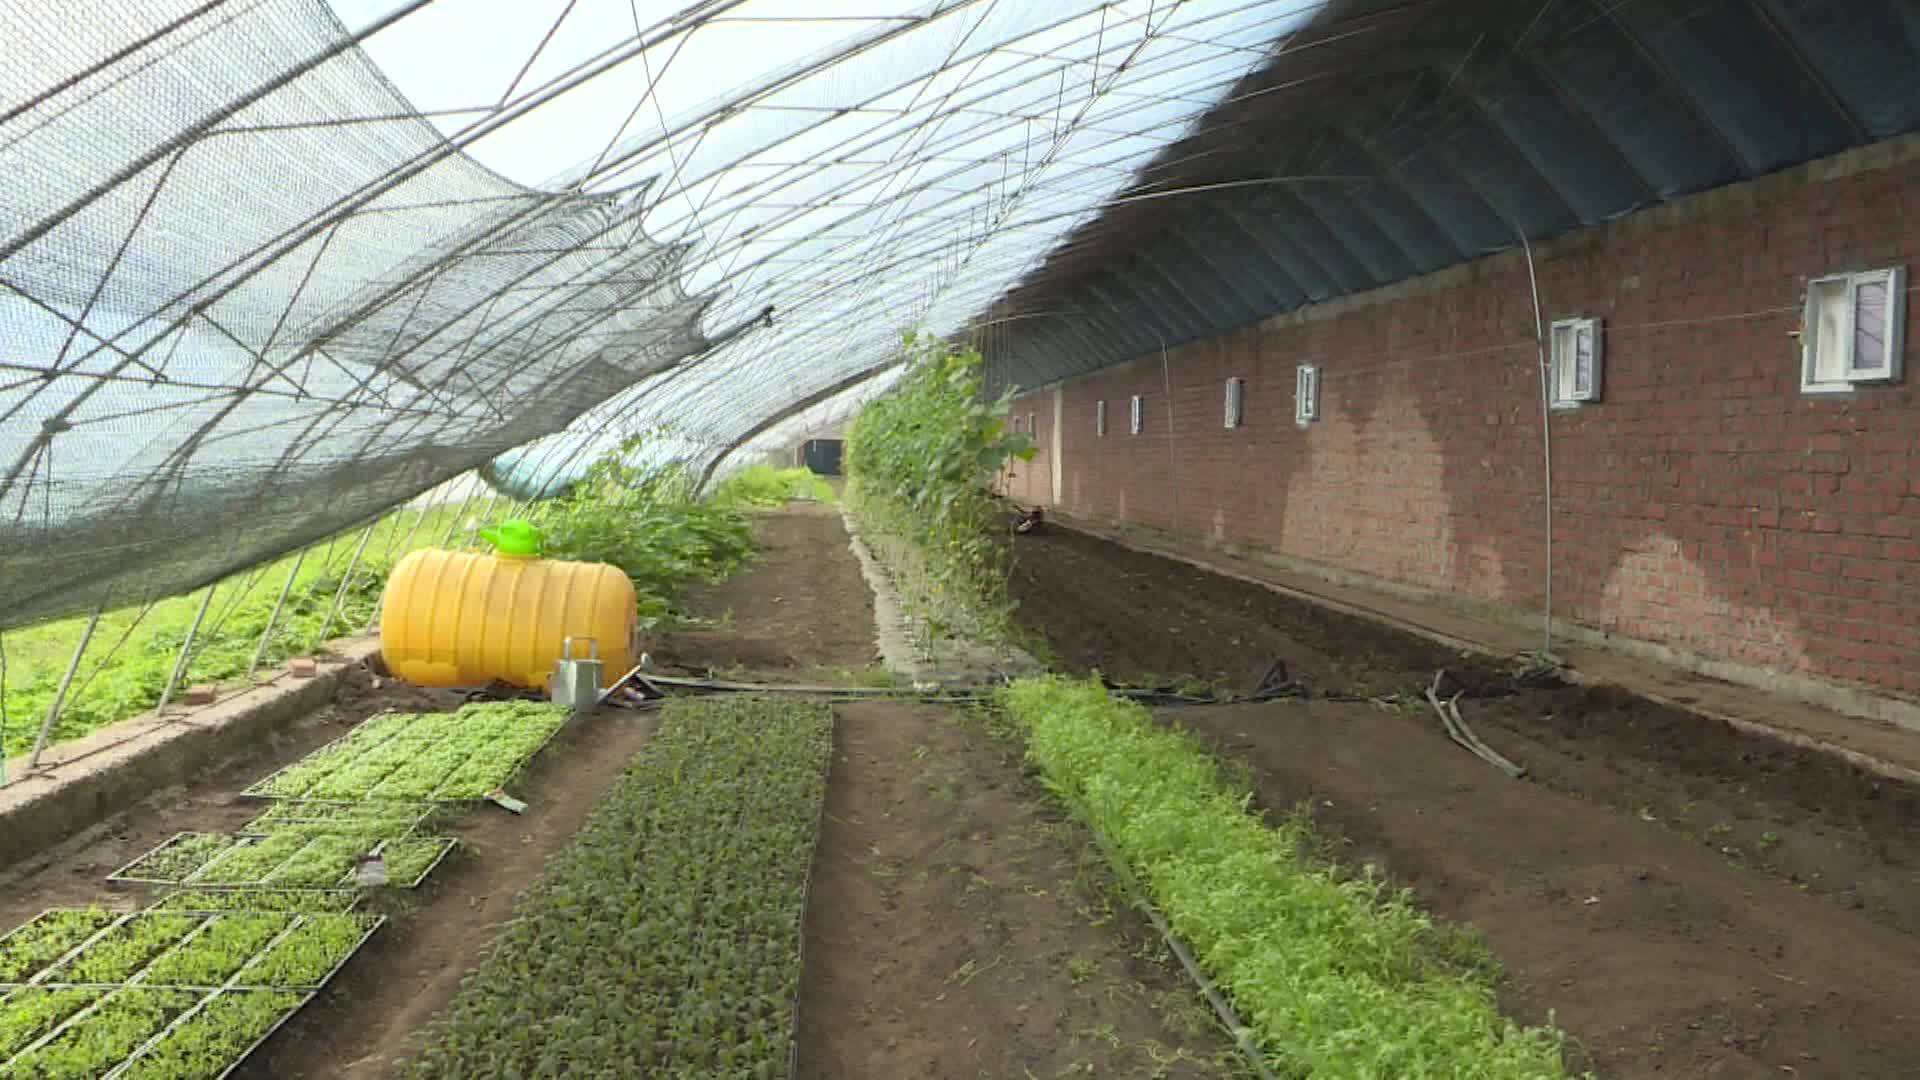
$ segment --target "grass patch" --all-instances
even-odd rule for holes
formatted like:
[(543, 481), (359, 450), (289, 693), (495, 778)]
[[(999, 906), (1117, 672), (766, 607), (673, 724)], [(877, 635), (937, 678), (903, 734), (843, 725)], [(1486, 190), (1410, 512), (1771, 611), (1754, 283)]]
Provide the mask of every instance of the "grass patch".
[(615, 1075), (785, 1077), (792, 1050), (799, 978), (800, 918), (831, 748), (831, 710), (820, 704), (727, 698), (672, 701), (664, 711), (659, 732), (604, 797), (575, 841), (524, 895), (489, 956), (430, 1029), (417, 1056), (398, 1071), (408, 1077)]
[(782, 506), (795, 499), (809, 499), (823, 503), (832, 503), (835, 499), (831, 483), (805, 468), (777, 468), (762, 463), (731, 474), (716, 488), (711, 497), (712, 501), (724, 506), (769, 508)]
[[(292, 555), (213, 585), (214, 594), (179, 686), (229, 682), (246, 674), (289, 573), (300, 563), (262, 663), (263, 669), (315, 650), (362, 530), (352, 530), (309, 548), (304, 560)], [(198, 591), (157, 601), (148, 608), (134, 606), (103, 613), (49, 742), (75, 739), (156, 706), (205, 594)], [(88, 621), (80, 616), (7, 632), (4, 637), (6, 671), (0, 694), (7, 712), (0, 752), (8, 756), (28, 752)], [(467, 518), (470, 503), (394, 512), (374, 527), (327, 637), (356, 633), (371, 621), (390, 567), (409, 550), (434, 545)]]
[(1226, 990), (1276, 1072), (1282, 1076), (1543, 1078), (1565, 1076), (1561, 1034), (1550, 1028), (1522, 1028), (1499, 1015), (1486, 969), (1453, 931), (1443, 930), (1415, 906), (1410, 895), (1368, 877), (1336, 874), (1319, 863), (1315, 841), (1299, 816), (1270, 826), (1247, 811), (1251, 793), (1230, 781), (1197, 741), (1157, 725), (1144, 708), (1109, 697), (1096, 683), (1049, 678), (1020, 681), (1003, 693), (1004, 704), (1027, 736), (1028, 754), (1053, 788), (1110, 841), (1213, 978)]

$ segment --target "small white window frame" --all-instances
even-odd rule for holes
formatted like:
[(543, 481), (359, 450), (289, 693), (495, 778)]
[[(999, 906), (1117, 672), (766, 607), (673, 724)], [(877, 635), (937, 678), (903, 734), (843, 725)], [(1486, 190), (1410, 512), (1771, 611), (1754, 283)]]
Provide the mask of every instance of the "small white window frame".
[(1296, 425), (1304, 428), (1317, 420), (1320, 412), (1320, 397), (1319, 393), (1320, 373), (1316, 365), (1298, 365), (1296, 369), (1295, 418)]
[[(1801, 338), (1801, 390), (1810, 394), (1850, 392), (1859, 386), (1893, 384), (1902, 380), (1906, 307), (1906, 268), (1890, 267), (1881, 269), (1827, 275), (1809, 280), (1803, 303)], [(1856, 366), (1858, 294), (1863, 285), (1883, 285), (1887, 298), (1887, 327), (1882, 339), (1879, 363), (1865, 367)], [(1844, 290), (1837, 335), (1840, 342), (1832, 362), (1824, 371), (1820, 354), (1828, 341), (1821, 331), (1820, 307), (1824, 294), (1836, 289)]]
[(1233, 377), (1226, 380), (1224, 398), (1224, 427), (1229, 430), (1239, 428), (1244, 421), (1244, 392), (1246, 380), (1240, 377)]
[(1037, 413), (1033, 412), (1028, 412), (1026, 419), (1026, 432), (1037, 439)]
[(1130, 401), (1130, 418), (1129, 423), (1131, 435), (1138, 435), (1142, 433), (1144, 416), (1143, 397), (1139, 395), (1133, 395)]
[(1101, 399), (1096, 402), (1096, 437), (1103, 437), (1107, 435), (1108, 424), (1107, 415), (1107, 400)]
[[(1600, 401), (1602, 397), (1604, 362), (1604, 334), (1601, 319), (1589, 317), (1559, 319), (1551, 324), (1549, 339), (1549, 381), (1552, 404), (1555, 409), (1570, 410)], [(1588, 385), (1578, 385), (1577, 371), (1578, 345), (1583, 336), (1590, 344), (1591, 367)]]

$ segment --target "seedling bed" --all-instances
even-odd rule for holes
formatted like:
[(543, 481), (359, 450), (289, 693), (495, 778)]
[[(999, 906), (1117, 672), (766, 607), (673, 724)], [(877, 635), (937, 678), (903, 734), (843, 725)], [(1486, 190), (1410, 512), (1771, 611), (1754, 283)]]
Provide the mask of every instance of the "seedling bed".
[[(514, 916), (481, 969), (433, 1025), (416, 1058), (399, 1069), (413, 1080), (474, 1076), (479, 1071), (532, 1075), (563, 1065), (575, 1071), (786, 1076), (794, 1061), (802, 919), (832, 750), (830, 710), (820, 704), (731, 699), (673, 703), (650, 743), (606, 796), (571, 846), (516, 903)], [(566, 1025), (529, 1044), (513, 1018), (526, 1012), (566, 1017)], [(532, 982), (514, 976), (531, 964), (546, 976)]]
[(254, 798), (298, 800), (308, 804), (394, 803), (458, 803), (479, 801), (512, 779), (564, 726), (569, 713), (559, 707), (535, 703), (509, 702), (468, 705), (454, 713), (380, 714), (344, 736), (248, 787), (242, 794)]
[[(379, 835), (386, 830), (357, 828), (345, 822), (323, 823), (315, 829), (303, 829), (283, 820), (279, 831), (253, 836), (224, 836), (225, 845), (215, 849), (199, 846), (202, 840), (220, 834), (181, 833), (109, 876), (108, 881), (160, 885), (186, 885), (209, 889), (321, 890), (354, 884), (354, 868), (362, 855), (405, 851), (405, 861), (389, 871), (391, 887), (415, 889), (456, 843), (452, 838), (412, 836), (409, 824), (396, 835)], [(198, 854), (213, 850), (209, 857), (189, 859), (177, 857), (176, 852), (189, 845)]]
[(264, 812), (241, 827), (240, 835), (263, 836), (282, 831), (324, 832), (329, 830), (348, 831), (372, 827), (394, 836), (404, 836), (424, 826), (435, 812), (431, 806), (405, 803), (385, 802), (337, 803), (299, 800), (281, 800), (275, 802)]
[(71, 988), (21, 987), (0, 997), (0, 1075), (63, 1077), (100, 1077), (104, 1080), (175, 1080), (204, 1077), (223, 1080), (315, 995), (307, 992), (231, 989), (194, 991), (131, 986), (120, 988)]
[(232, 848), (246, 842), (242, 837), (225, 834), (180, 832), (109, 874), (106, 881), (117, 883), (152, 884), (177, 884), (186, 880)]
[(146, 911), (210, 914), (233, 912), (343, 913), (357, 909), (365, 894), (353, 889), (296, 889), (274, 890), (252, 889), (187, 889), (169, 893), (148, 907)]
[(26, 982), (35, 972), (43, 970), (68, 957), (127, 916), (123, 914), (97, 909), (50, 909), (0, 937), (0, 985)]
[(17, 984), (58, 989), (110, 989), (124, 985), (199, 991), (233, 988), (319, 991), (386, 921), (384, 916), (346, 913), (277, 912), (229, 912), (214, 914), (148, 911), (125, 915), (55, 961), (27, 973)]

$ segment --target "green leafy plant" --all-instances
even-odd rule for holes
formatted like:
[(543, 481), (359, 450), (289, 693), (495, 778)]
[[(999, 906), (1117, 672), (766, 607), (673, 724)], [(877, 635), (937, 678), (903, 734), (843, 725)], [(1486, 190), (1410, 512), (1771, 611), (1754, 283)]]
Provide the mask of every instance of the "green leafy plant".
[(660, 730), (599, 804), (577, 839), (524, 895), (488, 958), (429, 1031), (419, 1055), (400, 1070), (410, 1077), (581, 1075), (785, 1077), (793, 1043), (802, 906), (831, 747), (831, 712), (825, 705), (739, 699), (675, 699), (664, 711)]
[(932, 626), (963, 629), (967, 635), (991, 641), (1017, 638), (1006, 593), (1009, 554), (1000, 510), (990, 492), (991, 481), (1013, 459), (1031, 460), (1034, 453), (1030, 437), (1008, 431), (1006, 420), (1015, 388), (992, 400), (984, 396), (979, 353), (954, 350), (938, 339), (909, 336), (904, 345), (907, 372), (892, 391), (865, 406), (847, 429), (846, 454), (850, 500), (871, 527), (909, 543), (917, 555), (915, 571), (900, 582), (903, 600)]
[(258, 960), (240, 973), (238, 985), (284, 989), (314, 989), (349, 958), (381, 923), (376, 916), (343, 913), (339, 914), (309, 914)]
[(138, 979), (142, 985), (205, 988), (216, 988), (246, 965), (251, 958), (291, 924), (294, 917), (287, 914), (231, 913), (215, 917), (205, 929), (149, 966)]
[(545, 552), (548, 558), (603, 563), (619, 567), (632, 581), (638, 595), (639, 615), (644, 625), (654, 625), (670, 616), (681, 588), (688, 582), (721, 580), (743, 564), (753, 550), (751, 529), (744, 515), (734, 505), (699, 498), (697, 478), (681, 466), (650, 467), (631, 464), (649, 435), (633, 436), (596, 463), (564, 495), (538, 504), (529, 516), (545, 534)]
[(825, 479), (804, 468), (780, 469), (763, 464), (748, 467), (728, 475), (715, 490), (711, 497), (714, 502), (724, 506), (767, 508), (782, 506), (792, 500), (805, 498), (824, 503), (832, 502), (834, 498), (832, 487)]
[(121, 1076), (122, 1080), (200, 1080), (221, 1075), (279, 1022), (305, 1002), (304, 994), (280, 991), (228, 990), (219, 994), (135, 1060)]
[(314, 912), (346, 912), (360, 903), (360, 894), (353, 890), (190, 889), (172, 893), (164, 897), (149, 909), (155, 911), (202, 913), (240, 912), (287, 913)]
[(64, 1021), (98, 1000), (107, 991), (95, 989), (52, 989), (25, 986), (0, 998), (0, 1065), (55, 1029)]
[(1403, 892), (1392, 892), (1372, 877), (1335, 874), (1312, 856), (1317, 847), (1296, 818), (1271, 828), (1246, 810), (1251, 794), (1229, 783), (1212, 757), (1189, 736), (1160, 727), (1139, 705), (1110, 698), (1097, 683), (1050, 678), (1015, 682), (1001, 699), (1027, 736), (1028, 753), (1052, 787), (1109, 842), (1244, 1017), (1277, 1074), (1287, 1076), (1539, 1078), (1564, 1076), (1561, 1033), (1551, 1028), (1522, 1028), (1500, 1017), (1483, 969), (1461, 975), (1441, 958), (1460, 951)]
[[(314, 546), (296, 568), (294, 555), (222, 581), (194, 639), (193, 654), (180, 685), (227, 682), (243, 676), (250, 667), (289, 574), (294, 578), (262, 660), (272, 665), (317, 649), (361, 530), (355, 529)], [(77, 738), (156, 706), (200, 608), (202, 592), (163, 599), (146, 610), (136, 607), (103, 613), (51, 737), (53, 743)], [(409, 550), (438, 543), (450, 524), (472, 512), (465, 504), (450, 504), (428, 510), (398, 509), (376, 525), (328, 630), (329, 637), (356, 631), (372, 619), (390, 567)], [(79, 617), (6, 632), (7, 680), (3, 689), (8, 715), (45, 716), (88, 619)], [(26, 753), (36, 734), (34, 725), (7, 724), (1, 755)]]
[(55, 909), (44, 912), (0, 941), (0, 983), (23, 982), (45, 967), (61, 958), (118, 918), (116, 913), (93, 908), (89, 909)]
[(143, 913), (132, 917), (88, 945), (82, 952), (53, 970), (47, 980), (56, 983), (102, 984), (120, 983), (130, 979), (156, 957), (195, 930), (203, 920), (199, 916), (165, 913)]
[(43, 1080), (96, 1080), (135, 1051), (200, 1000), (200, 995), (184, 991), (129, 988), (111, 993), (91, 1012), (73, 1022), (50, 1041), (15, 1058), (7, 1067), (7, 1076)]

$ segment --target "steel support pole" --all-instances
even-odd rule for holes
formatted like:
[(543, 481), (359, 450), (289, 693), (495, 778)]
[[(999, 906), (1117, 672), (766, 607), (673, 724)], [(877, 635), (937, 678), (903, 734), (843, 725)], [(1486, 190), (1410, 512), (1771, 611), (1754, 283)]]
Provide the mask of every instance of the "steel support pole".
[(61, 713), (68, 693), (82, 661), (83, 657), (104, 610), (103, 603), (96, 607), (83, 632), (41, 727), (28, 759), (27, 766), (30, 770), (36, 766), (52, 731)]
[(190, 663), (192, 647), (210, 606), (217, 588), (216, 584), (209, 586), (201, 604), (182, 644), (173, 669), (156, 706), (156, 712), (163, 711), (170, 701), (173, 694)]
[(247, 682), (251, 683), (267, 651), (273, 631), (301, 568), (307, 553), (307, 549), (302, 549), (297, 556), (295, 561), (288, 574), (278, 599), (260, 639), (246, 675)]
[(315, 645), (316, 649), (323, 646), (340, 610), (346, 594), (350, 588), (360, 560), (378, 523), (376, 522), (365, 529), (350, 559), (328, 614), (324, 621)]
[(8, 716), (5, 699), (7, 668), (4, 643), (4, 635), (0, 633), (0, 788), (6, 785), (6, 761), (5, 738), (8, 721)]

